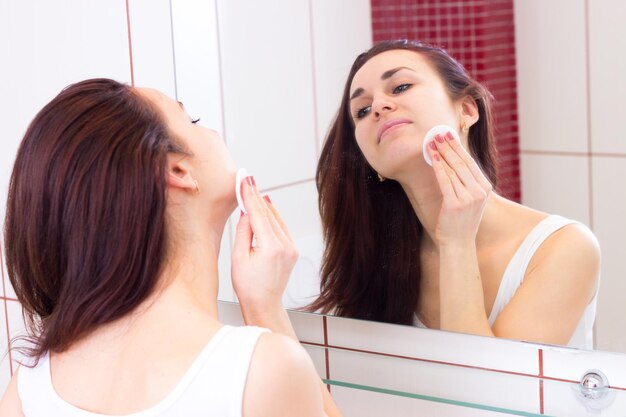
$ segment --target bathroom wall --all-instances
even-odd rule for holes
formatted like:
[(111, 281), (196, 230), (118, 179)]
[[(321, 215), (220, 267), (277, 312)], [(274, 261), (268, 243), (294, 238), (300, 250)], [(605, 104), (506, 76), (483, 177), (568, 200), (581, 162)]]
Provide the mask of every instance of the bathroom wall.
[(496, 131), (496, 145), (500, 159), (498, 182), (498, 191), (503, 195), (520, 202), (520, 185), (517, 110), (517, 94), (516, 77), (513, 4), (513, 0), (468, 0), (460, 2), (456, 0), (420, 0), (414, 1), (392, 0), (372, 0), (372, 13), (373, 37), (375, 42), (390, 39), (406, 38), (444, 47), (449, 53), (465, 66), (472, 76), (486, 85), (495, 98), (493, 109)]
[(623, 53), (626, 49), (626, 3), (621, 0), (515, 0), (515, 30), (517, 61), (522, 203), (548, 212), (557, 213), (582, 221), (593, 229), (602, 247), (602, 274), (595, 331), (597, 349), (626, 352), (626, 288), (624, 256), (626, 229), (626, 188), (623, 183), (626, 176), (626, 142), (623, 134), (626, 111), (623, 101), (626, 96), (626, 57)]
[[(139, 86), (151, 86), (183, 101), (190, 114), (221, 133), (238, 165), (246, 167), (280, 210), (300, 248), (301, 258), (294, 272), (307, 284), (287, 288), (285, 304), (302, 303), (303, 295), (318, 288), (317, 269), (321, 248), (316, 190), (313, 180), (316, 162), (325, 131), (338, 105), (344, 78), (356, 53), (371, 47), (370, 0), (284, 0), (269, 2), (238, 0), (128, 0), (43, 2), (38, 0), (0, 0), (0, 98), (0, 124), (3, 128), (2, 149), (0, 156), (0, 218), (4, 218), (8, 182), (17, 147), (28, 124), (39, 109), (70, 83), (93, 77), (108, 77)], [(0, 394), (4, 390), (15, 367), (15, 352), (7, 354), (8, 340), (25, 331), (20, 308), (2, 262), (0, 303)], [(220, 258), (220, 299), (234, 300), (229, 281), (233, 222), (228, 223)], [(267, 62), (264, 54), (277, 48), (285, 52), (279, 61)], [(254, 111), (260, 107), (276, 109), (272, 118), (262, 118)], [(289, 119), (282, 117), (287, 107), (300, 109), (297, 118)], [(267, 31), (267, 21), (272, 21), (272, 31)]]

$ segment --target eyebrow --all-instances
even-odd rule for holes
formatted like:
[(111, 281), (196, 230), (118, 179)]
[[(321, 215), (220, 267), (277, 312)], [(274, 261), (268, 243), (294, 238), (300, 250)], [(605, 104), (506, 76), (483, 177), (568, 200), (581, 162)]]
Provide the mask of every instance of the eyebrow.
[(178, 103), (183, 110), (185, 110), (184, 104), (180, 101), (178, 101)]
[[(405, 69), (413, 71), (412, 69), (407, 67), (401, 66), (402, 67), (397, 67), (386, 71), (381, 75), (380, 79), (382, 80), (386, 80), (392, 77), (394, 74), (403, 69)], [(357, 88), (352, 95), (351, 94), (350, 100), (352, 100), (362, 95), (365, 89), (361, 88)]]

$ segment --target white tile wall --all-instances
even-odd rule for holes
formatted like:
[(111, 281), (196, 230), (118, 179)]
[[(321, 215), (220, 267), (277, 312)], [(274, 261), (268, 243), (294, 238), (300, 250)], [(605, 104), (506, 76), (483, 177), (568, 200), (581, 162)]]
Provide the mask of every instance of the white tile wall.
[(626, 117), (626, 107), (622, 104), (626, 94), (626, 81), (623, 76), (626, 72), (626, 55), (620, 52), (626, 50), (626, 31), (624, 23), (626, 19), (626, 2), (619, 0), (589, 0), (589, 39), (590, 69), (590, 97), (592, 109), (591, 118), (592, 140), (592, 148), (594, 152), (607, 153), (619, 153), (626, 154), (626, 142), (624, 138), (624, 121)]
[[(317, 110), (318, 141), (320, 150), (326, 133), (339, 107), (342, 92), (352, 63), (358, 54), (372, 47), (372, 33), (370, 0), (310, 0), (312, 17), (312, 21), (315, 79), (315, 86)], [(346, 22), (350, 22), (350, 26), (346, 28)]]
[(462, 363), (470, 366), (487, 368), (538, 376), (538, 351), (535, 345), (503, 339), (491, 338), (427, 329), (421, 329), (410, 326), (394, 325), (333, 317), (327, 317), (328, 345), (403, 356), (452, 363)]
[[(346, 417), (356, 416), (361, 417), (372, 417), (389, 416), (398, 417), (431, 416), (460, 417), (502, 417), (502, 413), (475, 408), (471, 408), (439, 402), (430, 401), (352, 388), (331, 386), (332, 394), (339, 408)], [(522, 414), (529, 416), (533, 414)]]
[(218, 2), (218, 12), (222, 83), (224, 94), (224, 133), (231, 152), (238, 165), (245, 167), (269, 187), (273, 187), (313, 177), (316, 163), (314, 94), (309, 9), (307, 1), (282, 0), (271, 2), (227, 0)]
[(129, 3), (129, 16), (131, 32), (133, 65), (135, 85), (155, 88), (172, 98), (176, 97), (171, 17), (169, 4), (170, 0), (133, 0)]
[(60, 2), (44, 2), (33, 0), (16, 1), (0, 0), (0, 15), (5, 19), (2, 31), (5, 36), (0, 37), (0, 78), (5, 84), (0, 105), (0, 123), (3, 127), (2, 151), (0, 155), (0, 218), (4, 218), (6, 193), (13, 160), (22, 136), (29, 122), (39, 110), (64, 87), (71, 83), (87, 78), (100, 76), (113, 78), (125, 82), (130, 82), (128, 39), (125, 4), (121, 1), (113, 2), (87, 2), (80, 0), (71, 0)]
[(626, 352), (626, 304), (623, 299), (626, 292), (626, 266), (624, 262), (625, 248), (624, 240), (626, 235), (626, 216), (624, 216), (626, 205), (626, 188), (622, 185), (626, 175), (626, 157), (594, 157), (592, 161), (593, 171), (593, 220), (594, 228), (602, 249), (602, 274), (598, 300), (596, 329), (596, 347), (603, 350)]
[[(15, 301), (7, 301), (7, 313), (10, 337), (13, 342), (12, 347), (25, 347), (29, 345), (25, 340), (13, 340), (17, 336), (24, 336), (27, 334), (22, 314), (22, 307), (20, 303)], [(19, 351), (12, 350), (13, 369), (16, 369), (16, 365), (23, 359), (23, 355)]]
[[(336, 349), (329, 349), (330, 379), (348, 383), (352, 383), (403, 392), (495, 407), (535, 413), (540, 412), (539, 395), (539, 380), (533, 377), (521, 376), (421, 361), (410, 360)], [(506, 395), (515, 391), (515, 396)]]
[(326, 355), (325, 348), (317, 346), (304, 344), (303, 346), (311, 358), (318, 374), (322, 378), (326, 378)]
[(546, 380), (544, 383), (544, 411), (546, 415), (574, 417), (594, 417), (600, 415), (603, 417), (623, 417), (626, 409), (626, 392), (619, 390), (609, 390), (605, 394), (598, 398), (586, 398), (582, 393), (578, 384)]
[(587, 129), (586, 64), (585, 37), (584, 31), (585, 23), (585, 0), (515, 0), (514, 5), (516, 50), (518, 107), (519, 121), (520, 150), (587, 152)]
[(224, 135), (223, 124), (222, 97), (218, 29), (215, 0), (171, 0), (176, 76), (176, 82), (178, 97), (184, 104), (191, 117), (196, 118), (201, 118), (200, 124), (218, 131), (223, 139)]
[(590, 226), (589, 200), (589, 177), (588, 158), (584, 156), (541, 155), (521, 153), (520, 158), (520, 168), (523, 203), (530, 207), (553, 214), (557, 214), (580, 221)]
[(7, 326), (5, 311), (5, 304), (4, 300), (0, 300), (0, 393), (4, 391), (10, 380), (11, 376), (8, 351)]
[(610, 386), (626, 389), (626, 355), (620, 353), (616, 353), (597, 351), (592, 352), (556, 347), (545, 347), (543, 353), (543, 376), (564, 379), (572, 381), (580, 381), (583, 375), (588, 371), (592, 369), (596, 369), (600, 370), (605, 374), (609, 381)]

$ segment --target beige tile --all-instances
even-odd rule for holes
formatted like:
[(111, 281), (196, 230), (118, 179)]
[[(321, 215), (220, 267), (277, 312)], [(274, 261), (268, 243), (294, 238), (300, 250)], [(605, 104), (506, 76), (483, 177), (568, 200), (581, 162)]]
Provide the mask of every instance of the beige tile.
[(522, 203), (532, 208), (553, 214), (557, 214), (580, 221), (586, 225), (590, 225), (589, 200), (589, 175), (588, 158), (583, 156), (539, 155), (522, 153), (520, 157), (521, 185)]
[(529, 150), (584, 152), (588, 151), (587, 136), (586, 53), (585, 48), (585, 0), (525, 0), (514, 2), (516, 59), (520, 149)]

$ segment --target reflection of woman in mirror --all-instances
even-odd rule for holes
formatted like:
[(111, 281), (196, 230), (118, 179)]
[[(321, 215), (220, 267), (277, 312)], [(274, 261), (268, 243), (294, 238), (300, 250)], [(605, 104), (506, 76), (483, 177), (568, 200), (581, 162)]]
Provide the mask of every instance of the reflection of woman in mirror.
[(132, 88), (111, 80), (97, 79), (70, 85), (39, 112), (28, 129), (19, 149), (11, 179), (5, 228), (6, 258), (9, 275), (33, 331), (25, 365), (16, 372), (0, 405), (0, 416), (44, 415), (48, 416), (73, 415), (122, 415), (185, 416), (198, 415), (241, 416), (290, 415), (322, 416), (325, 408), (332, 414), (337, 413), (305, 350), (291, 338), (277, 333), (294, 334), (286, 317), (270, 323), (268, 311), (281, 311), (280, 296), (297, 256), (289, 234), (270, 202), (259, 195), (250, 176), (242, 190), (248, 214), (240, 218), (233, 256), (233, 283), (243, 307), (245, 323), (275, 328), (276, 334), (259, 327), (221, 325), (217, 318), (218, 253), (225, 223), (236, 206), (234, 164), (218, 134), (191, 121), (181, 104), (152, 89)]
[[(341, 106), (324, 145), (317, 172), (320, 208), (326, 245), (323, 261), (321, 295), (309, 308), (343, 316), (461, 332), (591, 348), (599, 270), (599, 247), (593, 234), (582, 224), (517, 204), (491, 191), (496, 184), (493, 129), (489, 93), (443, 50), (418, 43), (399, 41), (381, 43), (358, 57), (352, 67), (342, 97)], [(422, 141), (427, 130), (442, 123), (458, 130), (462, 146), (449, 135), (440, 135), (427, 150), (433, 161), (432, 168), (423, 159)]]

